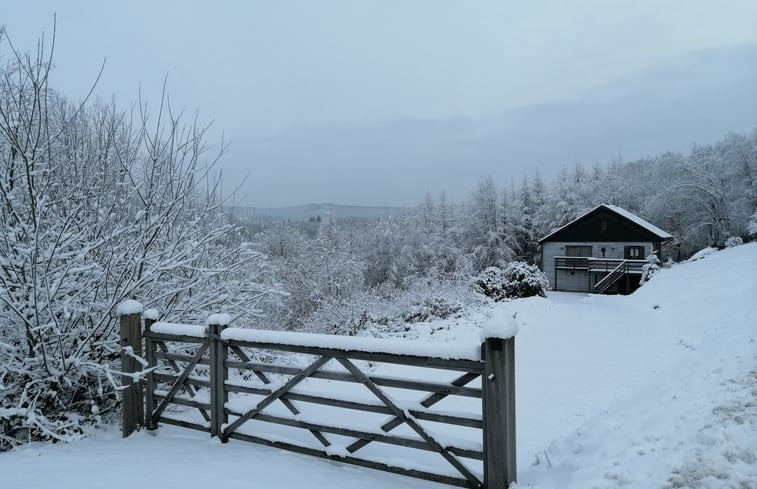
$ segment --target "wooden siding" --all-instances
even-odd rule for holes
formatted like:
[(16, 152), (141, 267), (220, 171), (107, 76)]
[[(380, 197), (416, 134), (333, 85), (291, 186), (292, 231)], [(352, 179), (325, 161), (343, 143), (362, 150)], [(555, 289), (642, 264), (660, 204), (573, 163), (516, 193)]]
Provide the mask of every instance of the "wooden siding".
[(579, 244), (585, 243), (614, 242), (659, 242), (660, 238), (641, 226), (606, 208), (600, 208), (578, 219), (571, 225), (567, 226), (548, 238), (548, 242), (573, 242)]

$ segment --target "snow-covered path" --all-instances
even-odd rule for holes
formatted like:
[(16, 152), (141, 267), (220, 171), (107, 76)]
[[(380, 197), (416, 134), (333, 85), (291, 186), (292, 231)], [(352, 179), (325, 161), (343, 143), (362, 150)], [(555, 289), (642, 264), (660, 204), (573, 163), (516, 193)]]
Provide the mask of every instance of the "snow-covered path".
[[(757, 488), (757, 243), (719, 252), (705, 259), (663, 271), (635, 294), (626, 298), (554, 293), (548, 299), (534, 298), (497, 305), (517, 315), (522, 327), (516, 341), (519, 487), (560, 488)], [(346, 486), (369, 489), (389, 487), (444, 487), (439, 485), (234, 441), (223, 445), (201, 433), (164, 426), (156, 437), (142, 432), (124, 440), (109, 432), (65, 446), (44, 445), (0, 455), (0, 488), (98, 488), (129, 489), (159, 482), (184, 488), (308, 487), (316, 489)], [(416, 325), (406, 336), (439, 341), (476, 341), (480, 325), (494, 310), (490, 307), (471, 312), (464, 318)]]

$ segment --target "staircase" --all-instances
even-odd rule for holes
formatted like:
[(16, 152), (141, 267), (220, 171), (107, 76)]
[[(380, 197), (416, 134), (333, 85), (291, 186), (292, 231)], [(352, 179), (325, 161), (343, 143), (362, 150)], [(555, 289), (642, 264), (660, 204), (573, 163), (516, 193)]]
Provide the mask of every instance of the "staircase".
[(620, 264), (599, 281), (594, 287), (594, 292), (599, 294), (603, 293), (622, 278), (629, 272), (629, 267), (628, 260), (622, 260)]

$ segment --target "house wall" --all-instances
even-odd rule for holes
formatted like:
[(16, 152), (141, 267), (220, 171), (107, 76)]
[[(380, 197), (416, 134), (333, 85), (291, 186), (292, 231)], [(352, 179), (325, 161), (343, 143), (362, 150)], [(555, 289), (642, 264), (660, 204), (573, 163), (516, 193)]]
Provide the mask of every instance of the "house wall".
[[(624, 246), (645, 246), (645, 256), (652, 251), (653, 242), (647, 241), (609, 242), (586, 242), (571, 241), (567, 242), (544, 242), (541, 246), (541, 268), (548, 278), (551, 290), (590, 292), (593, 285), (587, 271), (555, 270), (555, 257), (566, 255), (565, 246), (592, 246), (592, 258), (624, 259)], [(604, 257), (601, 251), (605, 247)]]

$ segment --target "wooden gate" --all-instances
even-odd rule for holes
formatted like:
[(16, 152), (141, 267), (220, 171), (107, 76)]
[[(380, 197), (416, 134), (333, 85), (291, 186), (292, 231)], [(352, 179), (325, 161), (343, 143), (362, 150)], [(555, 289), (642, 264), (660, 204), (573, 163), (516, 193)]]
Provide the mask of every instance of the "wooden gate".
[[(144, 348), (146, 360), (144, 425), (151, 430), (164, 423), (207, 432), (225, 442), (234, 439), (262, 444), (329, 459), (463, 487), (503, 489), (516, 479), (514, 376), (514, 338), (487, 338), (479, 349), (433, 343), (227, 328), (222, 316), (212, 316), (207, 327), (156, 322), (154, 316), (145, 317)], [(383, 460), (371, 446), (393, 446), (408, 453), (423, 454), (429, 467), (429, 453), (449, 471)], [(131, 419), (141, 415), (124, 405), (124, 425), (142, 424)], [(139, 327), (139, 314), (121, 317), (122, 327)], [(466, 412), (431, 409), (446, 404), (452, 406), (466, 405)], [(287, 430), (286, 437), (265, 427), (272, 426)], [(403, 376), (385, 375), (385, 370), (402, 371)], [(190, 411), (176, 414), (177, 405)], [(449, 435), (463, 431), (467, 437)], [(364, 394), (356, 398), (351, 392)]]

